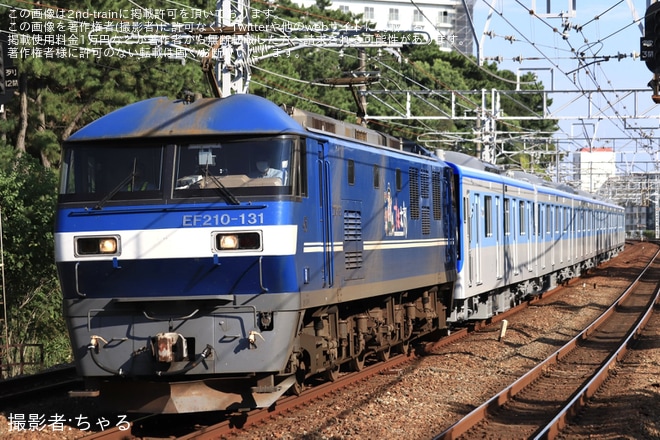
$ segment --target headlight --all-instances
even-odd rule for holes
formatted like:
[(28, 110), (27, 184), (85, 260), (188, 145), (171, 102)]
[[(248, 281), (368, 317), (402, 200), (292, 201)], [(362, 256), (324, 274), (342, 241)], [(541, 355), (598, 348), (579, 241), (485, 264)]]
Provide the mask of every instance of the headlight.
[(260, 250), (262, 246), (261, 239), (261, 234), (258, 232), (233, 232), (231, 233), (217, 233), (214, 240), (216, 249), (220, 251), (237, 250)]
[(99, 240), (99, 249), (102, 254), (111, 254), (116, 253), (117, 249), (117, 242), (116, 238), (104, 238)]
[(75, 239), (76, 245), (76, 253), (78, 256), (97, 255), (117, 255), (119, 250), (118, 241), (118, 237), (113, 236), (111, 237), (79, 237)]
[(222, 250), (234, 249), (238, 249), (239, 243), (238, 236), (233, 234), (231, 235), (219, 235), (219, 248)]

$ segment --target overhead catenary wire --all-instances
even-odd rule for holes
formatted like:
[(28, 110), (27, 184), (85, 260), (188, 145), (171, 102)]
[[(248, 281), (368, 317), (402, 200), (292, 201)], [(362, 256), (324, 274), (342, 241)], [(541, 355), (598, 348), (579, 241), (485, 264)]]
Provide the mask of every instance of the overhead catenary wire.
[[(571, 35), (569, 31), (576, 28), (580, 33), (584, 30), (585, 26), (571, 26), (564, 22), (565, 31), (561, 32), (537, 14), (519, 1), (516, 1), (518, 5), (526, 10), (530, 16), (552, 30), (556, 34), (561, 36), (561, 41), (568, 46), (570, 52), (575, 54), (574, 58), (579, 62), (577, 72), (584, 71), (607, 102), (605, 109), (610, 108), (616, 112), (616, 106), (613, 102), (609, 101), (597, 79), (594, 71), (584, 62), (585, 58), (571, 43)], [(546, 54), (540, 46), (531, 40), (512, 23), (504, 17), (502, 11), (494, 10), (509, 26), (521, 35), (521, 40), (532, 47), (552, 66), (565, 76), (579, 91), (586, 92), (586, 88), (579, 83), (580, 79), (579, 75), (572, 77), (571, 75), (576, 72), (570, 72), (563, 69), (555, 62), (553, 62), (554, 58)], [(639, 19), (635, 19), (627, 23), (607, 36), (589, 44), (588, 48), (593, 48), (597, 44), (619, 33), (623, 30), (638, 23)], [(586, 24), (597, 23), (604, 14), (612, 11), (614, 6), (621, 4), (623, 2), (618, 2), (613, 6), (606, 9), (603, 13), (597, 15), (597, 19), (591, 20)], [(621, 126), (621, 122), (615, 120), (613, 124), (627, 137), (632, 137), (625, 127)], [(616, 59), (620, 60), (622, 56), (619, 55), (610, 57), (603, 56), (602, 61), (606, 61)], [(566, 50), (557, 45), (557, 50)], [(583, 34), (582, 39), (587, 40)], [(597, 66), (602, 70), (602, 66)]]

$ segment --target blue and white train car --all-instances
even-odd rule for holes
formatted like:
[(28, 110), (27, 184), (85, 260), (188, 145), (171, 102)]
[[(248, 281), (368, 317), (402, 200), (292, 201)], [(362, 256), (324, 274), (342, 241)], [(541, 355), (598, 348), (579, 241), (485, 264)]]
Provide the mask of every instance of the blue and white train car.
[(292, 109), (288, 111), (251, 94), (188, 102), (157, 98), (124, 107), (84, 127), (65, 142), (55, 236), (56, 261), (64, 298), (63, 308), (78, 371), (87, 381), (89, 390), (124, 410), (169, 413), (268, 407), (288, 388), (298, 392), (305, 378), (322, 373), (333, 379), (342, 365), (360, 370), (368, 354), (386, 358), (392, 350), (405, 350), (412, 339), (446, 327), (446, 310), (456, 277), (453, 169), (436, 157), (404, 150), (397, 140), (360, 127)]
[(453, 322), (488, 318), (507, 310), (529, 295), (550, 289), (617, 255), (624, 247), (625, 237), (623, 208), (597, 199), (566, 186), (546, 182), (535, 176), (519, 172), (505, 172), (497, 167), (459, 153), (439, 152), (452, 167), (455, 175), (458, 206), (458, 226), (457, 267), (458, 275), (448, 321)]

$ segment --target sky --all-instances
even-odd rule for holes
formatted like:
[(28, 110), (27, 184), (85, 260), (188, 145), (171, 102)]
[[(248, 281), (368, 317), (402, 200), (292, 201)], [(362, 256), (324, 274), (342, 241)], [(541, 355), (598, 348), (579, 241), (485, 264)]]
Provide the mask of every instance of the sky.
[[(567, 0), (476, 0), (473, 19), (476, 33), (480, 36), (480, 55), (489, 61), (502, 56), (498, 64), (500, 68), (518, 72), (534, 71), (546, 90), (556, 90), (551, 95), (553, 103), (549, 108), (554, 117), (559, 115), (561, 131), (556, 137), (562, 150), (568, 152), (576, 151), (582, 148), (614, 148), (619, 172), (654, 171), (658, 147), (657, 137), (660, 106), (653, 103), (651, 89), (647, 85), (653, 76), (639, 56), (642, 32), (636, 19), (643, 19), (647, 7), (646, 0), (571, 1)], [(546, 15), (548, 2), (550, 6), (550, 14)], [(521, 57), (522, 61), (514, 61), (514, 57)], [(484, 32), (491, 32), (490, 36), (483, 36)], [(573, 2), (576, 10), (571, 11)]]

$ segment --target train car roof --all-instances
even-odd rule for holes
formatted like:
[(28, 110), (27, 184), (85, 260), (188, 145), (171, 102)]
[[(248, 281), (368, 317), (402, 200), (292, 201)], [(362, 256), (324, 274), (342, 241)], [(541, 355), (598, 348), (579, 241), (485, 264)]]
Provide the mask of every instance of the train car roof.
[(146, 138), (200, 135), (219, 135), (246, 134), (252, 132), (256, 134), (297, 134), (304, 133), (305, 129), (278, 106), (264, 98), (255, 95), (242, 94), (219, 98), (204, 98), (189, 102), (161, 97), (141, 101), (116, 110), (87, 125), (68, 138), (66, 142), (123, 138)]
[(456, 172), (460, 175), (500, 184), (504, 184), (532, 190), (534, 186), (538, 186), (537, 182), (532, 182), (527, 179), (519, 179), (507, 174), (504, 170), (499, 167), (463, 153), (457, 152), (439, 150), (435, 152), (440, 158), (453, 167)]
[(535, 188), (541, 194), (546, 194), (567, 197), (586, 202), (596, 203), (601, 205), (620, 208), (619, 206), (609, 201), (606, 201), (587, 193), (575, 189), (565, 184), (547, 181), (538, 176), (521, 171), (515, 170), (504, 170), (496, 165), (489, 164), (474, 157), (458, 152), (448, 152), (440, 150), (435, 153), (450, 165), (461, 175), (492, 182), (530, 189)]

